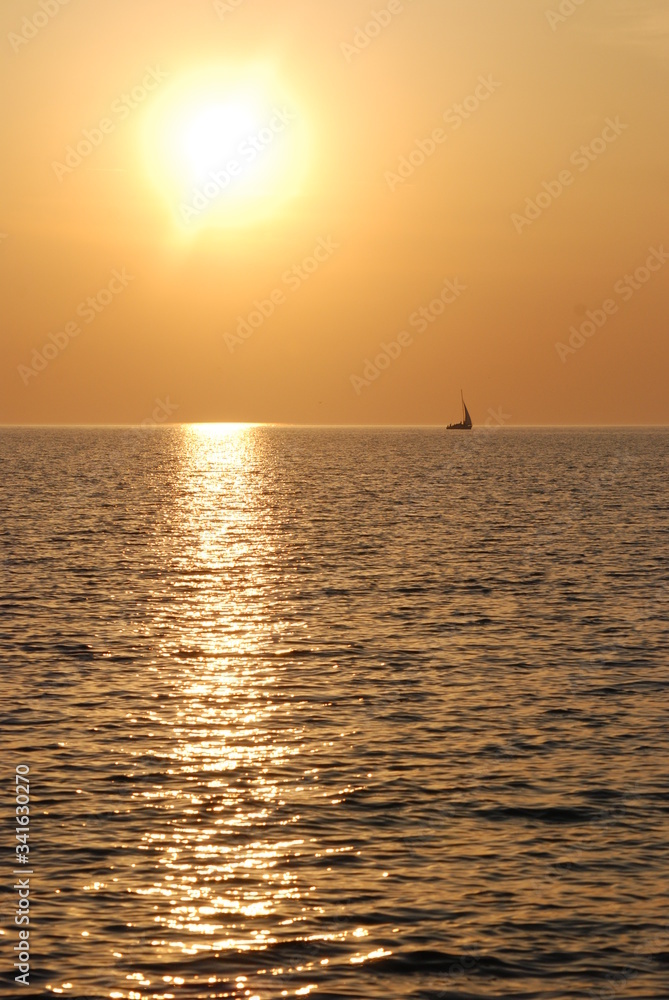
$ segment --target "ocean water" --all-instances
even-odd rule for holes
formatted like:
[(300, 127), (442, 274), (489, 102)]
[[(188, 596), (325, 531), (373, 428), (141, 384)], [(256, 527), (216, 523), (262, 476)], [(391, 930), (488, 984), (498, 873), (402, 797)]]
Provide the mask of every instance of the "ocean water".
[[(2, 741), (3, 884), (2, 995), (89, 998), (273, 998), (464, 1000), (483, 998), (666, 998), (669, 994), (668, 840), (669, 836), (668, 430), (482, 429), (459, 435), (436, 429), (320, 429), (204, 426), (130, 429), (5, 429), (1, 431), (0, 737)], [(30, 987), (14, 983), (14, 791), (16, 766), (29, 767)]]

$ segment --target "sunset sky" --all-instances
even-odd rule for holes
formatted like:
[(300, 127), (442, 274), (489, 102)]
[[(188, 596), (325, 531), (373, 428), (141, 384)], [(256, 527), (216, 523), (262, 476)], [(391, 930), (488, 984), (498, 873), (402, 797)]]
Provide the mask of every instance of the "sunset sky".
[(669, 4), (661, 0), (262, 0), (4, 0), (0, 17), (4, 181), (0, 198), (0, 274), (2, 305), (1, 423), (138, 423), (142, 420), (434, 424), (459, 419), (461, 386), (475, 424), (668, 423), (669, 143), (665, 114), (669, 77)]

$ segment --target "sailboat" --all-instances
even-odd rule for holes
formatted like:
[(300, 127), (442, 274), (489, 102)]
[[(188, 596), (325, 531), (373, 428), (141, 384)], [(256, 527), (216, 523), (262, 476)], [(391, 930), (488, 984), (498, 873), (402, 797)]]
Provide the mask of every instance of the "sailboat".
[(454, 424), (449, 424), (447, 427), (448, 430), (471, 430), (473, 426), (472, 420), (465, 403), (461, 389), (462, 414), (462, 418), (461, 422)]

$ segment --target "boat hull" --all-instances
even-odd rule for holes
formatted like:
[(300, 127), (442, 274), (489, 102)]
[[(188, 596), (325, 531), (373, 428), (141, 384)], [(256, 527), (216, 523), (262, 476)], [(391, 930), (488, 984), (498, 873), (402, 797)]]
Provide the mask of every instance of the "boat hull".
[(472, 427), (464, 424), (456, 424), (452, 425), (448, 425), (446, 429), (448, 430), (469, 431), (473, 429)]

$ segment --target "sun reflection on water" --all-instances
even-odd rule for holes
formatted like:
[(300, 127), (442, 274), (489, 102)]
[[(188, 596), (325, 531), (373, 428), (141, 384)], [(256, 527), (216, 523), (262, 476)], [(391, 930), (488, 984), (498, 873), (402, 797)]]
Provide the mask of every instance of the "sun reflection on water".
[(159, 752), (167, 783), (134, 794), (164, 819), (145, 832), (141, 846), (155, 856), (162, 878), (133, 891), (155, 900), (155, 925), (162, 938), (153, 944), (162, 962), (174, 961), (174, 955), (199, 956), (261, 951), (281, 940), (277, 931), (289, 938), (304, 919), (311, 887), (302, 884), (293, 864), (305, 847), (304, 837), (289, 835), (301, 816), (285, 808), (283, 775), (289, 758), (300, 752), (299, 732), (292, 726), (277, 688), (277, 666), (272, 654), (282, 648), (282, 630), (276, 616), (265, 613), (271, 590), (265, 570), (277, 558), (270, 513), (266, 510), (258, 487), (256, 441), (250, 425), (197, 425), (184, 430), (182, 475), (175, 489), (171, 528), (180, 538), (177, 555), (165, 546), (176, 580), (181, 620), (178, 643), (171, 632), (161, 647), (162, 660), (180, 665), (170, 698), (171, 712), (154, 711), (151, 722), (170, 736)]

